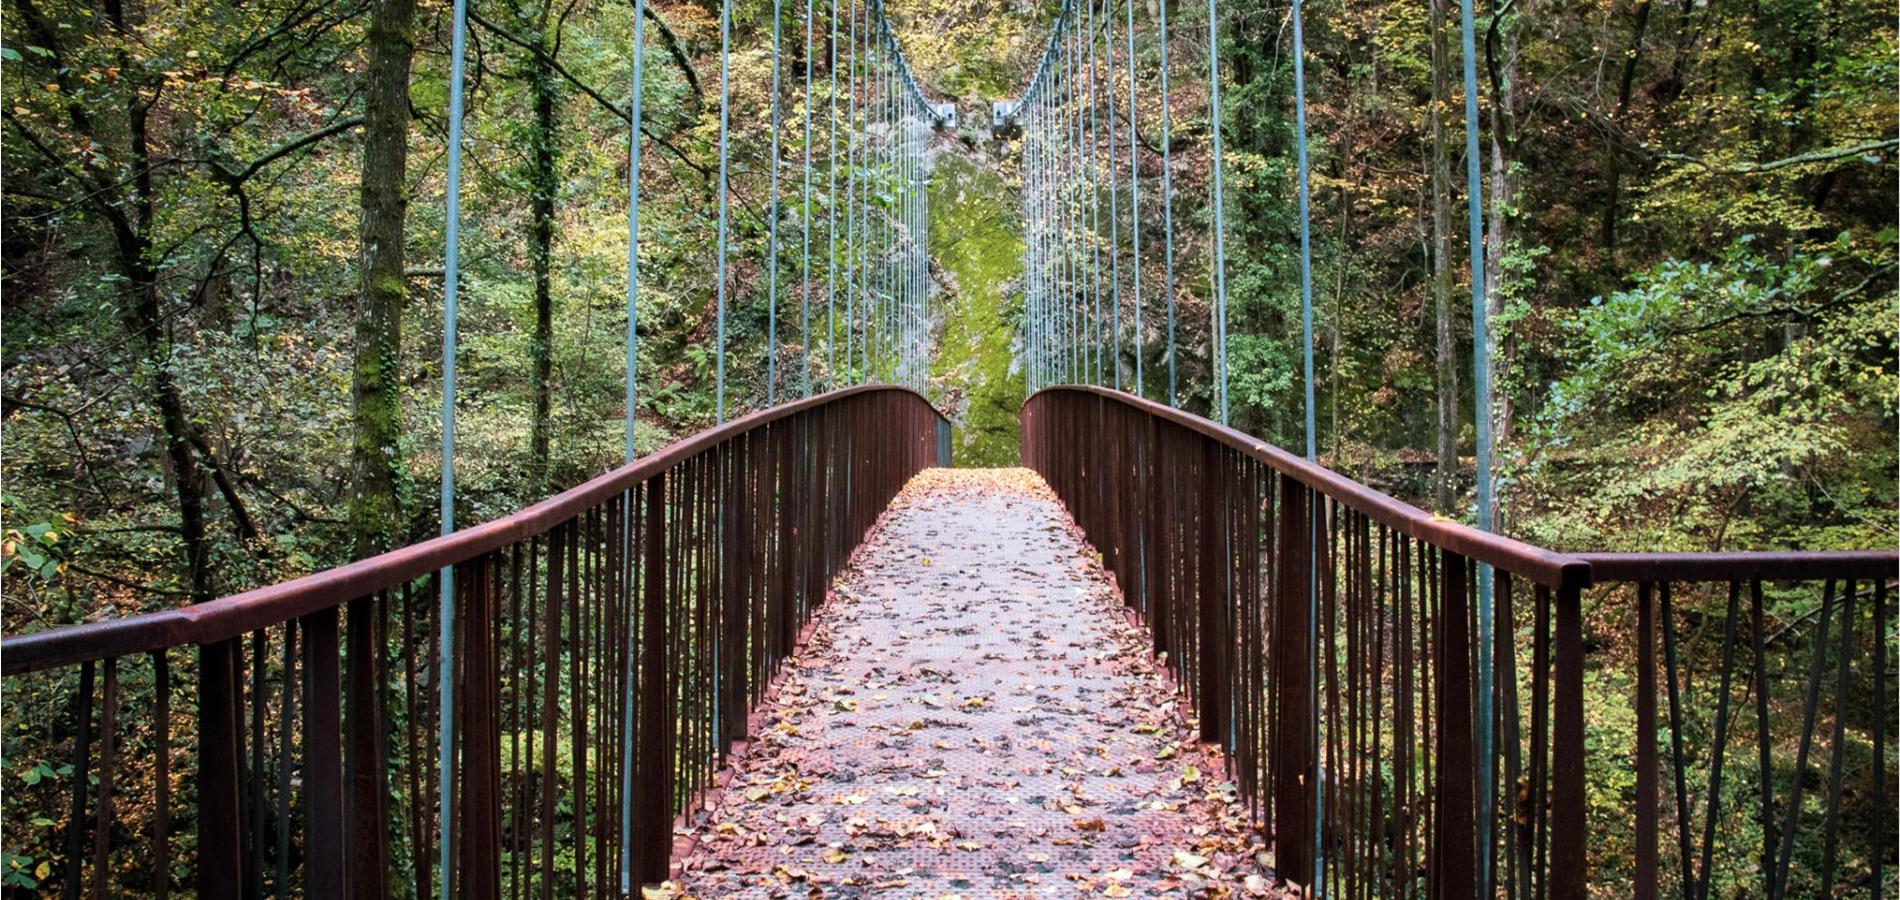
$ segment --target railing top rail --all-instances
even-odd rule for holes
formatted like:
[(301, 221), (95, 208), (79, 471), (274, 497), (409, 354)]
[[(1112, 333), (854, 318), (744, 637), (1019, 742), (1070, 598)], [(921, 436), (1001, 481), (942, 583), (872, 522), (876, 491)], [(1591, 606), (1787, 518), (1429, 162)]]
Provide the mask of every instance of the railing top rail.
[(1590, 583), (1590, 565), (1578, 556), (1559, 553), (1474, 528), (1432, 514), (1232, 428), (1166, 405), (1107, 388), (1085, 385), (1062, 385), (1042, 389), (1037, 395), (1059, 392), (1083, 392), (1124, 404), (1203, 435), (1250, 456), (1305, 485), (1404, 534), (1548, 586), (1582, 588)]
[(1643, 553), (1595, 552), (1576, 554), (1589, 563), (1594, 583), (1627, 582), (1720, 582), (1743, 580), (1891, 579), (1900, 574), (1900, 551), (1753, 551), (1749, 552), (1665, 552)]
[(177, 646), (215, 643), (382, 591), (541, 533), (731, 438), (790, 415), (860, 394), (883, 392), (909, 393), (928, 406), (928, 400), (908, 387), (860, 384), (760, 410), (674, 442), (660, 450), (509, 515), (445, 535), (323, 571), (195, 605), (122, 618), (0, 638), (0, 677)]
[(1900, 551), (1804, 551), (1636, 553), (1561, 553), (1482, 531), (1427, 512), (1265, 442), (1202, 417), (1112, 389), (1086, 385), (1060, 385), (1037, 392), (1069, 391), (1095, 394), (1162, 418), (1239, 450), (1354, 509), (1411, 536), (1553, 587), (1644, 581), (1713, 582), (1750, 579), (1791, 580), (1891, 578), (1900, 573)]

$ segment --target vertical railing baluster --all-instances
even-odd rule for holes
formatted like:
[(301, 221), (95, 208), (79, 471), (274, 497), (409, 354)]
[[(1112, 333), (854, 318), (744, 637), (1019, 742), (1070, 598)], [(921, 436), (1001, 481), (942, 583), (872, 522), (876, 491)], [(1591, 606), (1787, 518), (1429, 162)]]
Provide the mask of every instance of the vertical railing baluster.
[(1199, 526), (1197, 530), (1199, 563), (1198, 603), (1199, 635), (1199, 701), (1200, 739), (1209, 743), (1222, 743), (1227, 736), (1228, 722), (1225, 693), (1230, 676), (1225, 663), (1225, 646), (1228, 636), (1223, 608), (1224, 590), (1220, 570), (1225, 553), (1220, 538), (1224, 531), (1219, 525), (1224, 512), (1225, 480), (1222, 476), (1223, 454), (1219, 444), (1207, 440), (1203, 445), (1199, 491)]
[(290, 853), (292, 765), (293, 755), (293, 725), (296, 715), (297, 679), (297, 619), (284, 622), (283, 653), (279, 702), (278, 769), (276, 823), (277, 828), (273, 888), (274, 896), (289, 897), (289, 857)]
[(644, 530), (645, 558), (641, 575), (643, 591), (640, 632), (638, 744), (634, 840), (635, 881), (643, 885), (665, 880), (671, 848), (671, 817), (673, 774), (672, 741), (673, 730), (667, 701), (666, 657), (668, 652), (667, 625), (669, 546), (666, 474), (658, 474), (647, 482), (645, 493), (646, 519)]
[(118, 659), (109, 658), (103, 661), (103, 691), (100, 720), (100, 762), (98, 770), (98, 806), (94, 824), (94, 844), (91, 877), (91, 894), (94, 900), (102, 900), (106, 897), (110, 880), (111, 833), (114, 819), (114, 780), (116, 764), (116, 743), (118, 700)]
[(1586, 894), (1588, 836), (1586, 831), (1585, 752), (1581, 587), (1567, 583), (1559, 586), (1555, 594), (1555, 629), (1553, 638), (1555, 660), (1552, 750), (1550, 866), (1547, 875), (1552, 900), (1581, 900)]
[(1477, 762), (1472, 731), (1477, 725), (1472, 707), (1472, 674), (1470, 657), (1466, 650), (1472, 643), (1470, 612), (1471, 593), (1467, 575), (1467, 559), (1458, 553), (1440, 553), (1439, 610), (1435, 632), (1437, 672), (1437, 794), (1434, 800), (1435, 844), (1432, 873), (1438, 896), (1451, 897), (1466, 896), (1466, 884), (1475, 887), (1478, 874), (1475, 815)]
[(172, 879), (172, 862), (170, 834), (171, 774), (171, 754), (172, 750), (170, 705), (172, 687), (166, 649), (153, 652), (156, 745), (154, 760), (155, 795), (153, 817), (153, 869), (154, 895), (161, 900), (168, 898)]
[[(1834, 720), (1833, 736), (1831, 741), (1828, 782), (1823, 818), (1824, 842), (1820, 874), (1821, 880), (1816, 897), (1834, 897), (1834, 877), (1839, 839), (1838, 826), (1842, 799), (1843, 759), (1847, 737), (1846, 730), (1850, 712), (1850, 686), (1851, 664), (1858, 648), (1854, 644), (1854, 607), (1856, 596), (1856, 581), (1851, 578), (1845, 581), (1842, 594), (1841, 631), (1836, 692), (1832, 713)], [(1884, 716), (1884, 710), (1876, 710), (1876, 716)], [(1876, 760), (1875, 765), (1881, 765), (1885, 762)]]
[(454, 696), (461, 709), (456, 717), (461, 753), (456, 772), (460, 785), (456, 793), (456, 842), (461, 870), (457, 874), (462, 896), (476, 900), (494, 900), (499, 897), (499, 737), (496, 718), (498, 704), (494, 615), (497, 554), (489, 553), (459, 567), (454, 578), (457, 613), (461, 620), (455, 630), (460, 640), (463, 674)]
[(328, 608), (302, 617), (306, 654), (306, 699), (304, 721), (304, 775), (305, 845), (304, 849), (305, 895), (309, 897), (340, 897), (346, 890), (341, 744), (339, 648), (338, 620), (335, 608)]
[(1792, 770), (1790, 796), (1786, 805), (1786, 814), (1780, 833), (1780, 849), (1770, 876), (1768, 894), (1772, 897), (1783, 897), (1788, 889), (1795, 842), (1803, 809), (1802, 796), (1805, 789), (1809, 754), (1812, 746), (1825, 663), (1835, 590), (1835, 581), (1829, 578), (1824, 586), (1822, 603), (1811, 649), (1806, 695), (1803, 707), (1800, 735), (1795, 764)]
[(197, 776), (198, 816), (198, 852), (197, 894), (203, 898), (240, 896), (242, 886), (242, 843), (239, 806), (241, 768), (238, 757), (235, 669), (236, 643), (234, 639), (199, 647), (199, 768)]
[(1871, 871), (1872, 900), (1880, 900), (1886, 885), (1884, 872), (1887, 859), (1884, 842), (1885, 824), (1895, 821), (1894, 811), (1886, 783), (1886, 727), (1891, 717), (1887, 704), (1888, 678), (1889, 634), (1887, 597), (1888, 577), (1884, 573), (1874, 579), (1874, 616), (1873, 620), (1874, 654), (1874, 706), (1872, 747), (1873, 751), (1873, 814), (1869, 820), (1877, 824), (1872, 830)]
[(379, 595), (354, 599), (345, 605), (347, 656), (345, 699), (345, 765), (348, 805), (347, 879), (351, 896), (360, 900), (378, 900), (387, 896), (389, 864), (385, 778), (387, 767), (383, 752), (381, 680), (375, 648), (374, 620), (383, 601)]
[(245, 875), (247, 897), (262, 897), (265, 857), (265, 822), (268, 799), (266, 795), (267, 778), (265, 774), (265, 719), (267, 647), (266, 629), (257, 629), (250, 634), (249, 677), (250, 725), (248, 738), (249, 764), (244, 783), (247, 814), (250, 826), (247, 833), (248, 859)]
[(1311, 854), (1317, 784), (1317, 749), (1314, 744), (1312, 662), (1310, 582), (1313, 573), (1310, 552), (1312, 504), (1307, 488), (1289, 475), (1281, 475), (1278, 545), (1279, 576), (1276, 593), (1276, 634), (1272, 653), (1276, 660), (1277, 698), (1280, 704), (1273, 752), (1275, 775), (1272, 793), (1274, 811), (1273, 830), (1277, 876), (1301, 884), (1310, 884), (1316, 863)]
[(77, 900), (82, 890), (83, 880), (84, 826), (87, 816), (87, 796), (90, 778), (95, 672), (95, 664), (89, 660), (81, 665), (79, 691), (76, 696), (77, 706), (72, 800), (68, 820), (65, 851), (67, 868), (63, 875), (64, 881), (63, 894), (66, 900)]
[(1638, 588), (1636, 632), (1636, 679), (1635, 816), (1634, 881), (1631, 894), (1638, 900), (1653, 900), (1657, 895), (1659, 873), (1658, 850), (1659, 763), (1656, 747), (1657, 732), (1654, 585), (1644, 581)]

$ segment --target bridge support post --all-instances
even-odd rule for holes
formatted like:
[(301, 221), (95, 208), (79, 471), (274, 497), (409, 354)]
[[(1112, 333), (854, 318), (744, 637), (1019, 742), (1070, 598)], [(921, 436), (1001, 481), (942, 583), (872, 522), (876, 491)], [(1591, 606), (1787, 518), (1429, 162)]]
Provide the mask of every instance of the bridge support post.
[(1272, 641), (1279, 695), (1279, 711), (1269, 752), (1273, 775), (1272, 818), (1275, 871), (1279, 878), (1310, 887), (1315, 869), (1313, 840), (1318, 782), (1315, 730), (1313, 621), (1311, 612), (1313, 507), (1311, 490), (1288, 474), (1280, 476), (1277, 533), (1278, 579)]

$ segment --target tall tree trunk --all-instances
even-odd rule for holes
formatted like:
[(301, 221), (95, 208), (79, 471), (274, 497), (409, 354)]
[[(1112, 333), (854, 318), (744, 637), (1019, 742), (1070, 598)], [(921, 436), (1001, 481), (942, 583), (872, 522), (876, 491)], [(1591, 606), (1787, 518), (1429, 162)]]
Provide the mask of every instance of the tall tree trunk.
[(530, 235), (534, 291), (535, 322), (531, 348), (534, 392), (531, 433), (530, 464), (535, 495), (548, 492), (551, 450), (552, 336), (551, 263), (555, 205), (559, 187), (557, 165), (557, 76), (552, 67), (553, 44), (547, 32), (549, 7), (543, 4), (535, 38), (542, 51), (534, 54), (530, 75), (533, 89), (535, 124), (532, 136), (530, 183), (532, 187)]
[(368, 59), (364, 85), (365, 107), (364, 140), (360, 190), (360, 273), (361, 309), (356, 322), (352, 388), (353, 408), (352, 470), (354, 485), (348, 512), (354, 552), (359, 558), (391, 548), (404, 538), (399, 490), (401, 421), (399, 367), (405, 285), (406, 159), (410, 111), (409, 82), (415, 43), (414, 30), (415, 0), (373, 0), (367, 43)]
[(1444, 114), (1453, 102), (1450, 85), (1452, 61), (1448, 47), (1447, 26), (1449, 0), (1432, 0), (1430, 9), (1431, 29), (1431, 198), (1433, 277), (1431, 290), (1435, 309), (1437, 368), (1436, 463), (1433, 480), (1433, 494), (1436, 511), (1449, 513), (1454, 502), (1453, 477), (1457, 468), (1458, 405), (1459, 393), (1457, 358), (1452, 319), (1452, 296), (1455, 286), (1451, 257), (1451, 206), (1453, 201), (1451, 182), (1451, 149), (1444, 124)]
[[(126, 101), (128, 167), (133, 173), (129, 216), (122, 211), (109, 215), (114, 233), (117, 262), (129, 296), (121, 315), (150, 369), (152, 400), (159, 412), (167, 459), (174, 478), (192, 602), (213, 600), (216, 590), (210, 568), (204, 497), (204, 485), (191, 444), (193, 430), (172, 366), (173, 346), (170, 327), (161, 310), (157, 272), (153, 266), (152, 226), (154, 219), (154, 191), (150, 147), (149, 107), (138, 85), (128, 86)], [(123, 40), (131, 41), (133, 24), (120, 0), (105, 0), (104, 8), (108, 19)], [(122, 71), (134, 71), (123, 52), (120, 56)]]
[[(1491, 76), (1493, 120), (1490, 135), (1491, 204), (1485, 259), (1486, 309), (1493, 325), (1487, 332), (1487, 353), (1492, 362), (1494, 383), (1503, 387), (1494, 391), (1493, 430), (1497, 447), (1509, 447), (1514, 431), (1514, 405), (1509, 383), (1510, 362), (1515, 343), (1507, 336), (1501, 339), (1498, 323), (1502, 321), (1506, 300), (1514, 286), (1506, 283), (1512, 276), (1504, 264), (1505, 256), (1514, 251), (1518, 179), (1512, 167), (1516, 136), (1517, 110), (1515, 89), (1518, 72), (1518, 22), (1531, 14), (1529, 0), (1520, 0), (1521, 7), (1492, 24), (1491, 38), (1486, 44), (1487, 64)], [(1508, 505), (1499, 501), (1498, 531), (1506, 531)]]
[[(1600, 227), (1600, 239), (1605, 255), (1605, 262), (1614, 272), (1618, 233), (1622, 164), (1621, 135), (1613, 133), (1607, 138), (1605, 161), (1605, 177), (1607, 196)], [(1616, 103), (1609, 118), (1613, 129), (1621, 129), (1623, 115), (1629, 103), (1653, 4), (1650, 0), (1636, 0), (1636, 13), (1628, 46), (1623, 56)]]

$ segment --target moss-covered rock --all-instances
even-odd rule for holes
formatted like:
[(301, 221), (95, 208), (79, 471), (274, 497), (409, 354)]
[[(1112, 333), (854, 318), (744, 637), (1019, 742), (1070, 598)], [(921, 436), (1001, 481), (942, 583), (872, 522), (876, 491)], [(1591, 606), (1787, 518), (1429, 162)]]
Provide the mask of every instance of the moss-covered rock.
[(930, 245), (941, 283), (939, 299), (942, 328), (932, 374), (940, 401), (954, 421), (953, 448), (958, 466), (1008, 466), (1019, 461), (1018, 414), (1024, 398), (1024, 377), (1016, 361), (1014, 337), (1020, 312), (1019, 282), (1023, 247), (1014, 186), (981, 151), (966, 151), (953, 142), (936, 158), (930, 196)]

